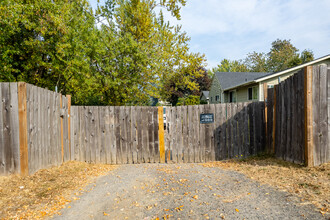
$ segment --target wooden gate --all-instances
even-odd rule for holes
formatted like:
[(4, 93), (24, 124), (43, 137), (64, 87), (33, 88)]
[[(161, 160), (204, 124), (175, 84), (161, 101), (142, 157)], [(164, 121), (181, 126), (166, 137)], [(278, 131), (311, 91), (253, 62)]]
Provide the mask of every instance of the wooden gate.
[(72, 106), (71, 111), (71, 136), (73, 145), (72, 147), (73, 159), (83, 161), (90, 163), (124, 164), (141, 163), (151, 163), (160, 162), (159, 147), (159, 132), (158, 107), (114, 106)]
[[(202, 162), (213, 161), (231, 158), (241, 158), (256, 154), (264, 151), (266, 144), (266, 138), (264, 110), (264, 102), (255, 102), (251, 103), (239, 103), (217, 104), (188, 106), (166, 107), (166, 124), (165, 141), (166, 161), (172, 161), (178, 163)], [(201, 114), (209, 114), (213, 116), (213, 120), (209, 123), (201, 123)]]

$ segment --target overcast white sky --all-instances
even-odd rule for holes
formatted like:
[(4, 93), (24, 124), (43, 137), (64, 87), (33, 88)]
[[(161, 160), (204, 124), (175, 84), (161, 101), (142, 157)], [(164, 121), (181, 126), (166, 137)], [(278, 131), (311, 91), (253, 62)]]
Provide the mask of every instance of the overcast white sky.
[[(223, 58), (232, 59), (244, 59), (249, 52), (268, 52), (273, 41), (277, 39), (291, 39), (291, 42), (301, 51), (305, 49), (310, 49), (315, 53), (315, 59), (330, 53), (330, 0), (319, 0), (315, 1), (307, 0), (187, 0), (187, 5), (183, 7), (181, 13), (182, 17), (181, 21), (177, 21), (169, 16), (167, 16), (172, 24), (182, 24), (182, 29), (187, 32), (191, 39), (190, 43), (191, 51), (205, 54), (209, 68), (215, 67)], [(96, 7), (96, 0), (90, 0), (93, 7)], [(101, 0), (101, 5), (105, 0)]]

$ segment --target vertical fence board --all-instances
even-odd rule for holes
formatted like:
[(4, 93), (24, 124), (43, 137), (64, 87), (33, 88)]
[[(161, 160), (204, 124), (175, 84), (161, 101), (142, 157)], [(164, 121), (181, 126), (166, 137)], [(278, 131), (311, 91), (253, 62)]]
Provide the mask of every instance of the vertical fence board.
[[(32, 137), (31, 136), (31, 132), (33, 128), (33, 126), (31, 122), (31, 118), (33, 115), (33, 111), (30, 106), (33, 98), (32, 92), (31, 91), (32, 85), (28, 84), (26, 84), (27, 96), (27, 101), (26, 106), (27, 110), (27, 137), (28, 155), (28, 172), (29, 174), (33, 173), (33, 172), (30, 165), (31, 161), (31, 158), (32, 150), (30, 146), (31, 141)], [(0, 105), (0, 119), (1, 117), (1, 103)], [(0, 126), (0, 138), (1, 140), (1, 124)], [(1, 91), (0, 93), (0, 104), (1, 102)], [(0, 86), (0, 91), (1, 89), (1, 84)], [(0, 145), (1, 145), (1, 141), (0, 140)], [(0, 162), (2, 160), (0, 159)], [(0, 156), (1, 159), (1, 156), (0, 154)], [(1, 170), (0, 172), (1, 174)], [(1, 154), (1, 152), (0, 153)]]
[(313, 78), (312, 83), (313, 81), (312, 89), (313, 89), (312, 93), (313, 99), (313, 136), (314, 148), (313, 157), (314, 165), (318, 165), (320, 163), (318, 155), (319, 155), (320, 147), (320, 130), (318, 125), (320, 124), (320, 116), (319, 112), (320, 106), (320, 75), (319, 68), (314, 66), (313, 71)]
[(111, 137), (110, 128), (111, 124), (110, 122), (111, 118), (110, 113), (110, 108), (109, 106), (105, 106), (103, 110), (104, 128), (104, 143), (102, 140), (103, 144), (104, 154), (105, 154), (104, 159), (106, 164), (112, 164), (111, 159)]
[[(7, 140), (9, 145), (5, 145), (7, 149), (6, 154), (6, 160), (9, 170), (8, 168), (9, 173), (19, 173), (20, 167), (19, 168), (20, 162), (19, 163), (20, 158), (19, 155), (20, 145), (19, 134), (20, 136), (19, 129), (19, 124), (18, 96), (18, 88), (17, 83), (9, 83), (9, 97), (6, 103), (6, 112), (5, 116), (7, 117), (7, 124), (6, 129), (8, 129), (8, 132), (9, 136)], [(11, 148), (10, 150), (8, 149)]]
[(149, 152), (148, 157), (148, 162), (150, 163), (154, 163), (154, 159), (153, 154), (154, 154), (153, 139), (154, 138), (153, 131), (153, 118), (152, 107), (147, 107), (147, 117), (148, 135), (148, 146), (145, 147), (147, 147)]
[(192, 138), (191, 136), (192, 142), (192, 153), (193, 155), (192, 162), (196, 162), (194, 163), (200, 162), (200, 150), (199, 131), (199, 110), (198, 106), (193, 106), (192, 111), (192, 125), (193, 129), (192, 132)]
[(122, 147), (123, 143), (121, 135), (122, 129), (121, 129), (123, 117), (122, 113), (121, 108), (120, 106), (116, 107), (115, 106), (116, 124), (116, 131), (115, 135), (116, 137), (117, 155), (116, 153), (117, 160), (117, 164), (123, 164), (123, 160)]
[(184, 163), (188, 163), (189, 161), (189, 155), (188, 148), (189, 150), (188, 141), (188, 122), (187, 118), (188, 112), (188, 106), (182, 106), (182, 112), (181, 110), (182, 118), (182, 147), (183, 161)]
[(205, 144), (206, 146), (205, 139), (205, 125), (200, 123), (200, 114), (204, 114), (205, 112), (204, 105), (200, 105), (198, 106), (199, 110), (198, 118), (199, 128), (199, 137), (200, 143), (199, 150), (200, 158), (200, 162), (205, 162), (205, 153), (206, 149)]
[(215, 110), (214, 121), (215, 119), (214, 125), (215, 129), (214, 130), (214, 144), (215, 156), (215, 160), (220, 160), (220, 129), (221, 115), (221, 111), (220, 104), (216, 104), (215, 106)]
[(54, 156), (55, 148), (56, 148), (54, 139), (55, 137), (55, 130), (57, 130), (53, 128), (55, 128), (54, 123), (56, 119), (55, 118), (54, 112), (55, 102), (54, 92), (50, 91), (48, 93), (49, 104), (48, 115), (48, 121), (49, 119), (48, 126), (48, 130), (49, 132), (48, 136), (49, 152), (50, 156), (49, 157), (49, 163), (50, 165), (54, 165), (55, 163)]
[(148, 122), (147, 118), (148, 112), (148, 107), (142, 107), (142, 115), (145, 116), (142, 120), (142, 131), (143, 129), (142, 137), (142, 141), (143, 161), (144, 163), (148, 163), (149, 161), (149, 153), (148, 142)]
[(240, 155), (243, 155), (243, 144), (244, 132), (243, 115), (244, 117), (243, 110), (243, 103), (238, 103), (237, 106), (237, 118), (238, 116), (237, 123), (237, 147), (236, 145), (237, 150), (237, 154), (238, 158), (243, 157)]
[(138, 153), (138, 163), (142, 163), (142, 107), (137, 107), (137, 127), (138, 143), (137, 147)]
[(183, 134), (182, 131), (182, 106), (178, 106), (177, 109), (177, 136), (178, 158), (178, 163), (182, 163), (182, 157), (183, 159), (182, 150), (183, 152), (182, 139)]
[(17, 108), (18, 110), (18, 114), (19, 114), (16, 122), (19, 126), (16, 130), (16, 132), (19, 128), (19, 149), (17, 149), (16, 156), (14, 151), (14, 162), (16, 166), (20, 166), (20, 173), (23, 175), (28, 175), (29, 172), (28, 167), (28, 122), (27, 107), (28, 103), (27, 96), (27, 87), (26, 83), (18, 83), (18, 104)]
[(297, 75), (293, 75), (295, 76), (292, 76), (291, 85), (291, 93), (290, 91), (291, 98), (290, 96), (291, 104), (291, 134), (290, 132), (291, 138), (291, 150), (292, 158), (293, 162), (297, 161), (297, 154), (299, 154), (298, 149), (298, 145), (296, 141), (297, 133), (297, 86), (298, 88), (297, 81)]
[(171, 136), (172, 132), (171, 117), (171, 107), (166, 107), (165, 111), (166, 117), (166, 122), (165, 139), (166, 137), (165, 144), (165, 154), (166, 162), (170, 161), (171, 160), (170, 156), (171, 152), (171, 140), (172, 140)]
[(124, 124), (125, 128), (125, 138), (126, 146), (125, 159), (125, 163), (132, 163), (132, 159), (131, 146), (130, 147), (131, 141), (131, 135), (130, 131), (131, 131), (130, 127), (131, 121), (131, 113), (130, 108), (129, 106), (125, 106), (125, 120)]
[(232, 119), (231, 117), (232, 123), (232, 131), (233, 131), (232, 135), (232, 139), (231, 154), (232, 158), (236, 158), (238, 155), (238, 141), (237, 143), (238, 137), (238, 105), (237, 103), (233, 103), (232, 108)]
[(187, 148), (185, 152), (185, 159), (187, 156), (187, 162), (190, 163), (194, 162), (193, 147), (193, 131), (194, 133), (193, 126), (193, 106), (189, 105), (188, 107), (187, 105), (187, 118), (186, 122), (187, 130)]
[(93, 106), (93, 110), (95, 115), (95, 163), (100, 163), (101, 157), (100, 153), (101, 149), (100, 143), (101, 141), (101, 135), (100, 112), (101, 108), (99, 107)]
[(247, 157), (249, 155), (250, 143), (250, 137), (249, 122), (248, 107), (248, 103), (244, 103), (243, 106), (243, 124), (244, 138), (243, 136), (244, 142), (243, 146), (244, 148), (243, 153), (243, 157)]
[(287, 120), (286, 122), (287, 126), (286, 130), (287, 128), (286, 136), (287, 134), (286, 143), (286, 160), (292, 162), (291, 151), (291, 123), (292, 125), (291, 116), (292, 116), (291, 109), (291, 92), (292, 84), (291, 86), (292, 77), (289, 77), (286, 81), (286, 100), (285, 100), (287, 104)]
[[(214, 122), (210, 124), (210, 137), (211, 135), (210, 140), (210, 161), (215, 161), (215, 139), (214, 132), (216, 128), (216, 124), (215, 121)], [(215, 119), (215, 115), (216, 117), (215, 110), (215, 104), (210, 104), (210, 113), (212, 113), (214, 118), (214, 121)]]
[(327, 138), (328, 136), (327, 142), (325, 154), (325, 156), (324, 158), (326, 162), (329, 162), (330, 160), (330, 67), (328, 64), (327, 73), (327, 100), (328, 106), (327, 104), (328, 116), (328, 121), (327, 119), (328, 127), (328, 131)]
[(108, 119), (106, 114), (107, 114), (108, 109), (109, 108), (101, 106), (103, 107), (100, 107), (99, 115), (100, 115), (99, 119), (100, 119), (101, 140), (100, 145), (100, 157), (101, 163), (106, 164), (108, 159), (108, 151), (106, 145), (107, 145), (106, 140), (108, 135), (109, 137), (109, 127), (107, 123), (106, 125), (107, 119)]
[(124, 129), (125, 147), (126, 147), (125, 150), (124, 154), (125, 156), (125, 163), (131, 163), (132, 159), (132, 155), (130, 149), (130, 127), (131, 119), (130, 112), (130, 108), (129, 106), (125, 106), (124, 109), (124, 116), (125, 114), (124, 121)]
[[(160, 145), (161, 143), (162, 152), (164, 152), (164, 157), (165, 157), (165, 142), (164, 131), (164, 126), (163, 109), (159, 112), (157, 107), (153, 107), (155, 108), (152, 108), (152, 112), (154, 120), (153, 121), (154, 124), (153, 125), (154, 129), (153, 133), (154, 137), (154, 157), (155, 163), (165, 163), (165, 158), (160, 159)], [(163, 139), (161, 140), (160, 141), (159, 135), (160, 131), (163, 134), (161, 138)], [(163, 129), (162, 129), (158, 126), (161, 126)], [(159, 118), (161, 118), (160, 122), (159, 119)]]
[(221, 104), (221, 122), (220, 127), (221, 125), (220, 136), (220, 152), (221, 156), (220, 157), (221, 159), (225, 159), (228, 157), (228, 153), (227, 146), (228, 145), (227, 140), (227, 104)]
[(117, 164), (117, 148), (116, 135), (115, 137), (116, 131), (116, 116), (115, 107), (112, 106), (110, 107), (109, 108), (110, 127), (110, 144), (111, 160), (111, 164)]
[(79, 137), (79, 149), (80, 161), (85, 162), (86, 162), (86, 126), (86, 115), (85, 117), (86, 111), (86, 107), (84, 106), (82, 106), (79, 111), (79, 118), (80, 122), (79, 131), (80, 131), (79, 134), (78, 139)]
[(132, 107), (131, 112), (131, 139), (132, 143), (131, 145), (132, 159), (132, 163), (136, 164), (137, 162), (137, 154), (138, 156), (137, 147), (137, 127), (136, 120), (137, 114), (136, 116), (137, 111), (137, 107)]
[(172, 125), (173, 123), (172, 130), (173, 131), (172, 138), (172, 159), (176, 164), (178, 161), (178, 121), (177, 116), (178, 118), (177, 111), (177, 107), (173, 107), (172, 110), (171, 116), (172, 120)]
[(327, 162), (329, 162), (325, 160), (325, 156), (327, 147), (328, 135), (328, 126), (327, 101), (327, 65), (323, 64), (318, 66), (319, 70), (320, 77), (320, 81), (319, 88), (320, 86), (319, 101), (320, 99), (319, 108), (319, 125), (318, 123), (319, 129), (319, 148), (317, 148), (318, 152), (318, 155), (314, 155), (319, 158), (318, 159), (319, 163), (315, 165), (319, 165)]
[(6, 174), (5, 169), (5, 152), (4, 131), (3, 123), (4, 113), (4, 109), (3, 105), (4, 101), (4, 98), (2, 94), (2, 91), (4, 83), (0, 83), (0, 120), (1, 118), (0, 127), (0, 175), (4, 175)]

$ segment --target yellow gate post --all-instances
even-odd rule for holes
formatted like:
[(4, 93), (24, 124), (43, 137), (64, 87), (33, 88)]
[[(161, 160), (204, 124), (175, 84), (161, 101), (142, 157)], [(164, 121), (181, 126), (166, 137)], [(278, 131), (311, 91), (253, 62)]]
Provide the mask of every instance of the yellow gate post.
[(160, 163), (165, 163), (165, 151), (164, 134), (164, 130), (163, 107), (158, 107), (158, 111), (159, 129), (159, 147), (160, 159)]

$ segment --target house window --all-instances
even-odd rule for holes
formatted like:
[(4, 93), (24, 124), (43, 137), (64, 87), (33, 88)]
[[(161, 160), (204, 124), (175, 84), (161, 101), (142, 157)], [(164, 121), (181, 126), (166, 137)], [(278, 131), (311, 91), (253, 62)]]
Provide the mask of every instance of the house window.
[(254, 100), (258, 99), (258, 92), (257, 87), (251, 87), (249, 88), (248, 89), (248, 100)]
[(230, 93), (229, 91), (229, 101), (230, 103), (235, 102), (236, 102), (236, 92), (235, 91), (231, 91)]
[(219, 101), (219, 95), (216, 95), (215, 100), (215, 101)]
[(274, 88), (274, 85), (269, 85), (266, 87), (270, 88)]

